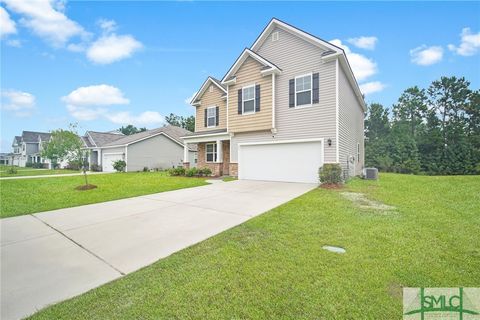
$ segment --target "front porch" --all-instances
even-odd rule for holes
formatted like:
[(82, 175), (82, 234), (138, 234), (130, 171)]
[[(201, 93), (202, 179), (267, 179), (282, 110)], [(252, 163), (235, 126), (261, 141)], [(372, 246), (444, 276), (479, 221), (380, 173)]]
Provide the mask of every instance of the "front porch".
[(188, 168), (192, 165), (189, 163), (188, 152), (188, 144), (197, 144), (197, 168), (209, 168), (212, 172), (212, 176), (222, 176), (224, 175), (237, 176), (237, 163), (230, 163), (230, 138), (229, 134), (225, 132), (211, 134), (207, 133), (203, 134), (197, 133), (191, 136), (183, 137), (184, 141), (184, 167)]

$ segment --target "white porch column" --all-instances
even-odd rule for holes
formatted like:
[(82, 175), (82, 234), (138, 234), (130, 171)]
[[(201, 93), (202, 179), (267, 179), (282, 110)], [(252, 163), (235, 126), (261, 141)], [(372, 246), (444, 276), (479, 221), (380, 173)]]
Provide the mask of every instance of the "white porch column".
[(184, 143), (184, 152), (183, 161), (184, 163), (188, 163), (189, 161), (189, 156), (188, 147), (186, 143)]
[(217, 149), (217, 163), (222, 163), (223, 161), (223, 155), (222, 140), (218, 140), (216, 141)]

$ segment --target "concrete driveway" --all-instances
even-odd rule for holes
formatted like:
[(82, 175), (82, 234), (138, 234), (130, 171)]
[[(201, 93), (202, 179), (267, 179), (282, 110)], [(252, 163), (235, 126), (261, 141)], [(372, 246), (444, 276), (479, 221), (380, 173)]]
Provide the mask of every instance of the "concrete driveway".
[(0, 220), (1, 238), (1, 319), (16, 319), (24, 317), (50, 304), (75, 296), (148, 265), (175, 252), (199, 242), (284, 203), (314, 188), (315, 184), (286, 183), (240, 180), (131, 198), (4, 219)]

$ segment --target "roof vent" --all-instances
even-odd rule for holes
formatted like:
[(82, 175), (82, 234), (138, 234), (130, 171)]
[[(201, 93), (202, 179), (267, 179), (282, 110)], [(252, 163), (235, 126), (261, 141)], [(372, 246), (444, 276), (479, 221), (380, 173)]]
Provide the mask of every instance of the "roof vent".
[(273, 32), (272, 35), (272, 42), (278, 41), (279, 39), (279, 32), (277, 31), (275, 32)]

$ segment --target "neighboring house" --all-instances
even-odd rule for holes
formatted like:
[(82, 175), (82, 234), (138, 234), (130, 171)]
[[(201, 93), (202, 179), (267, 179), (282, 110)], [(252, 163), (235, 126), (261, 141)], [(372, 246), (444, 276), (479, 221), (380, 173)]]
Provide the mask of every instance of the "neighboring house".
[(82, 138), (86, 149), (90, 150), (89, 161), (90, 168), (94, 165), (102, 169), (103, 150), (102, 148), (106, 145), (120, 139), (125, 137), (125, 135), (119, 132), (105, 132), (87, 131)]
[(5, 165), (11, 165), (12, 163), (11, 164), (12, 157), (12, 153), (0, 153), (0, 164)]
[(12, 144), (13, 151), (11, 156), (11, 160), (13, 164), (21, 167), (25, 167), (27, 163), (41, 163), (46, 165), (44, 166), (48, 166), (49, 161), (41, 156), (43, 144), (49, 140), (51, 136), (50, 133), (37, 132), (29, 131), (23, 131), (21, 136), (15, 136), (14, 140)]
[[(340, 163), (345, 176), (359, 175), (364, 165), (364, 144), (363, 125), (366, 106), (343, 49), (276, 19), (272, 19), (256, 40), (250, 49), (245, 49), (220, 81), (212, 77), (208, 77), (190, 103), (196, 108), (196, 132), (183, 136), (186, 151), (190, 144), (198, 145), (198, 167), (211, 167), (215, 175), (232, 175), (244, 179), (302, 182), (318, 182), (318, 169), (325, 163)], [(189, 159), (184, 157), (185, 166), (190, 166)]]
[[(91, 150), (91, 154), (90, 163), (101, 165), (102, 171), (109, 172), (114, 171), (113, 162), (119, 160), (124, 160), (126, 163), (126, 171), (140, 171), (145, 168), (152, 169), (156, 168), (161, 169), (166, 169), (182, 165), (184, 154), (184, 146), (181, 137), (191, 132), (179, 127), (168, 125), (163, 127), (126, 136), (121, 134), (101, 133), (89, 131), (83, 138), (87, 148)], [(187, 157), (192, 164), (196, 162), (196, 146), (192, 146), (187, 149)]]

